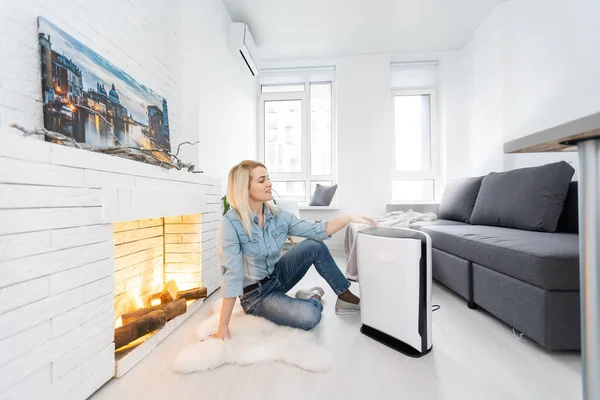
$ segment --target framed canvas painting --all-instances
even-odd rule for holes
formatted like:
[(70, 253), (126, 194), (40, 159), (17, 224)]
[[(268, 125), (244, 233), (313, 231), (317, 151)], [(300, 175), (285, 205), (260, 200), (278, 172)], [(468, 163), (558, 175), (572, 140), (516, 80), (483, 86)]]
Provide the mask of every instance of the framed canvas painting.
[[(38, 17), (38, 32), (41, 60), (41, 75), (44, 123), (46, 129), (73, 137), (76, 141), (99, 148), (112, 147), (117, 143), (122, 146), (171, 151), (167, 100), (136, 80), (126, 72), (114, 65), (43, 17)], [(159, 160), (169, 161), (169, 156), (157, 151), (151, 153)]]

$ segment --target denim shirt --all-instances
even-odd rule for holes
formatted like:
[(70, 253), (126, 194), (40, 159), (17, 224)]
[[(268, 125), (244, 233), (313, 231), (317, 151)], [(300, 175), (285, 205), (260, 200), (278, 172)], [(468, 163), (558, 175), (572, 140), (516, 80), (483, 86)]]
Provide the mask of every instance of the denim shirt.
[(222, 217), (217, 235), (217, 247), (218, 259), (223, 277), (222, 292), (224, 298), (233, 298), (243, 294), (243, 288), (265, 278), (273, 273), (276, 264), (280, 259), (283, 246), (287, 235), (297, 236), (321, 241), (329, 238), (326, 232), (326, 221), (314, 223), (298, 219), (295, 215), (285, 211), (281, 211), (277, 214), (272, 213), (265, 205), (263, 209), (264, 219), (264, 228), (259, 227), (258, 217), (252, 213), (252, 235), (248, 235), (243, 228), (242, 222), (235, 210), (231, 210)]

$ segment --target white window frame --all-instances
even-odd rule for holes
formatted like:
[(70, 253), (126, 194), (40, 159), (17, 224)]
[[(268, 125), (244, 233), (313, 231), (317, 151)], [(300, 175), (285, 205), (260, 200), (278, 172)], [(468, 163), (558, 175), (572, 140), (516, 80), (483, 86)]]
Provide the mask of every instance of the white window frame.
[[(270, 179), (274, 181), (305, 181), (305, 200), (299, 203), (299, 207), (308, 207), (312, 196), (311, 181), (331, 181), (331, 185), (337, 184), (337, 156), (336, 91), (334, 80), (311, 80), (307, 79), (303, 81), (297, 81), (274, 84), (264, 84), (264, 86), (270, 86), (304, 84), (305, 91), (301, 92), (276, 92), (262, 93), (262, 85), (259, 84), (258, 125), (258, 156), (261, 161), (265, 163), (265, 122), (264, 118), (265, 102), (276, 100), (301, 100), (302, 123), (301, 134), (302, 162), (302, 172), (290, 173), (278, 173), (269, 171)], [(311, 175), (310, 171), (311, 161), (311, 127), (310, 94), (311, 85), (320, 83), (331, 83), (331, 89), (331, 175)], [(319, 208), (337, 208), (339, 203), (339, 197), (336, 193), (331, 206)], [(335, 205), (336, 198), (338, 201)]]
[[(433, 202), (437, 201), (441, 190), (441, 181), (439, 171), (439, 146), (440, 140), (438, 126), (438, 119), (437, 92), (435, 88), (415, 88), (409, 89), (393, 88), (391, 91), (391, 102), (392, 126), (394, 146), (392, 148), (393, 169), (392, 174), (392, 181), (399, 180), (433, 180)], [(395, 102), (394, 98), (397, 96), (409, 96), (412, 95), (430, 95), (430, 170), (424, 171), (400, 171), (396, 170), (396, 156), (395, 152), (396, 144), (395, 119)], [(391, 196), (393, 203), (426, 203), (432, 201), (424, 200), (415, 201), (405, 200), (396, 200)]]

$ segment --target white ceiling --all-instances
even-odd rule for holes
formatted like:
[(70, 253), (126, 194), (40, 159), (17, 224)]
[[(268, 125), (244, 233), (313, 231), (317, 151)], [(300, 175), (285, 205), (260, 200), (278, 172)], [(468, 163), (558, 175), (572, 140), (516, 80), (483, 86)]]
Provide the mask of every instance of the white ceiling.
[(324, 57), (359, 54), (390, 54), (460, 49), (467, 43), (473, 32), (491, 12), (500, 0), (223, 0), (234, 22), (244, 22), (248, 24), (263, 59), (310, 57)]

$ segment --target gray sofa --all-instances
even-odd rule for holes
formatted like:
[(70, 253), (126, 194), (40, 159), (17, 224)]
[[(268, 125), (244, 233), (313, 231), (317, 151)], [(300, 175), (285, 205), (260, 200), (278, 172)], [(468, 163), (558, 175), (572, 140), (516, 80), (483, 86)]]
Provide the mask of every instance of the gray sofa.
[[(438, 213), (437, 221), (412, 223), (410, 228), (422, 230), (431, 236), (433, 248), (433, 278), (466, 299), (470, 309), (479, 306), (549, 350), (580, 350), (579, 260), (577, 182), (569, 182), (574, 170), (566, 163), (562, 162), (534, 168), (529, 168), (453, 182), (447, 186), (438, 209), (422, 209)], [(406, 210), (408, 205), (388, 205), (387, 211)]]

